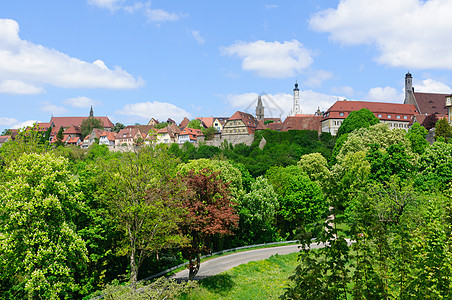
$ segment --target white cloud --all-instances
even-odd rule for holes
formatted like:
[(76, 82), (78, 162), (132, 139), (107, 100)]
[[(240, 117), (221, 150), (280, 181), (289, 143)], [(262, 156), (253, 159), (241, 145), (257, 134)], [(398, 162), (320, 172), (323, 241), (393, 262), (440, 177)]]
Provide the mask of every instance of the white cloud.
[(26, 94), (39, 94), (44, 92), (44, 89), (39, 87), (16, 80), (5, 80), (1, 82), (0, 83), (0, 93), (19, 94), (25, 95)]
[(309, 75), (307, 80), (303, 82), (304, 84), (305, 85), (311, 87), (320, 87), (324, 81), (325, 81), (331, 78), (332, 76), (332, 72), (322, 70), (319, 70), (315, 71), (310, 74)]
[(436, 93), (442, 93), (447, 94), (452, 93), (452, 89), (450, 87), (443, 83), (432, 79), (426, 79), (421, 82), (414, 81), (416, 82), (412, 84), (414, 85), (415, 91), (419, 92)]
[(40, 121), (34, 120), (26, 120), (28, 121), (18, 122), (16, 123), (11, 125), (10, 128), (11, 129), (19, 129), (33, 126), (36, 123)]
[(18, 123), (18, 120), (14, 118), (2, 117), (0, 117), (0, 125), (7, 126), (9, 126), (13, 124)]
[(98, 101), (91, 99), (87, 97), (82, 96), (80, 97), (70, 98), (65, 100), (64, 103), (70, 105), (74, 107), (81, 108), (89, 108), (89, 107), (98, 105), (99, 103)]
[(348, 86), (342, 86), (340, 87), (333, 87), (332, 90), (335, 94), (339, 94), (348, 97), (353, 97), (354, 93), (354, 89), (352, 87)]
[(205, 43), (205, 39), (201, 36), (199, 31), (195, 30), (191, 31), (191, 33), (193, 37), (198, 43), (199, 44), (203, 44)]
[[(314, 114), (319, 107), (321, 111), (326, 111), (329, 107), (342, 97), (328, 95), (315, 92), (311, 90), (300, 90), (300, 105), (303, 114)], [(279, 93), (277, 94), (264, 94), (261, 96), (265, 109), (265, 115), (267, 116), (278, 117), (281, 115), (282, 119), (289, 114), (293, 107), (293, 94), (283, 93)], [(258, 94), (256, 93), (246, 93), (242, 94), (229, 94), (225, 96), (226, 101), (234, 108), (245, 111), (254, 115), (257, 102)]]
[(156, 102), (145, 102), (129, 104), (125, 105), (122, 110), (116, 112), (116, 114), (126, 115), (131, 116), (138, 117), (145, 120), (149, 120), (150, 118), (154, 118), (162, 121), (166, 121), (169, 117), (177, 121), (182, 121), (183, 118), (186, 117), (190, 118), (190, 113), (170, 103), (160, 102), (154, 101)]
[(68, 111), (66, 108), (59, 106), (53, 104), (49, 102), (43, 102), (41, 108), (42, 111), (50, 113), (53, 115), (61, 115), (67, 113)]
[(278, 8), (278, 5), (276, 4), (266, 4), (265, 7), (267, 9), (273, 9)]
[(119, 9), (124, 0), (87, 0), (88, 4), (96, 6), (100, 8), (108, 9), (112, 11)]
[(399, 93), (396, 89), (388, 86), (385, 87), (379, 87), (371, 88), (366, 96), (367, 100), (369, 100), (381, 102), (385, 102), (398, 103), (404, 100), (404, 93)]
[(39, 45), (20, 39), (19, 34), (19, 26), (16, 21), (9, 19), (0, 19), (0, 80), (10, 80), (17, 85), (21, 82), (25, 84), (29, 91), (37, 84), (50, 84), (58, 87), (69, 88), (96, 88), (125, 89), (136, 88), (144, 84), (141, 78), (136, 79), (120, 67), (116, 66), (110, 69), (100, 60), (90, 63), (69, 56), (54, 49), (49, 49)]
[(236, 56), (242, 59), (242, 69), (248, 71), (253, 71), (259, 76), (263, 77), (278, 78), (284, 78), (293, 76), (296, 74), (300, 74), (302, 70), (307, 68), (313, 61), (310, 51), (304, 47), (301, 43), (296, 40), (281, 42), (268, 42), (260, 40), (255, 42), (245, 42), (239, 41), (227, 47), (223, 47), (220, 49), (223, 55)]
[(171, 13), (166, 11), (162, 9), (156, 9), (146, 8), (145, 13), (146, 18), (147, 16), (147, 21), (150, 22), (158, 23), (170, 21), (178, 21), (181, 17), (181, 15), (175, 13)]
[(368, 0), (342, 0), (335, 9), (330, 8), (319, 12), (310, 19), (310, 26), (315, 30), (322, 32), (329, 32), (331, 40), (347, 45), (375, 44), (380, 53), (377, 60), (381, 63), (393, 66), (412, 68), (429, 68), (452, 69), (452, 40), (448, 29), (452, 27), (452, 18), (449, 17), (452, 10), (452, 1), (438, 0), (421, 1), (417, 0), (382, 0), (378, 1)]

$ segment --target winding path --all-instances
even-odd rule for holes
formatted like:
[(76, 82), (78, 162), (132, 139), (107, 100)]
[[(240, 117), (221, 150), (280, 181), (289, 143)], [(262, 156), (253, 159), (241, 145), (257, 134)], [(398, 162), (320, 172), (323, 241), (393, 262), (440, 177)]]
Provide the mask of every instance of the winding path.
[[(222, 272), (251, 261), (264, 260), (275, 254), (284, 255), (299, 251), (299, 245), (291, 245), (289, 246), (284, 246), (259, 249), (236, 253), (219, 257), (202, 262), (200, 269), (195, 279), (201, 279), (218, 274)], [(188, 278), (188, 268), (173, 275), (172, 278)], [(319, 248), (323, 246), (316, 243), (311, 244), (311, 249)]]

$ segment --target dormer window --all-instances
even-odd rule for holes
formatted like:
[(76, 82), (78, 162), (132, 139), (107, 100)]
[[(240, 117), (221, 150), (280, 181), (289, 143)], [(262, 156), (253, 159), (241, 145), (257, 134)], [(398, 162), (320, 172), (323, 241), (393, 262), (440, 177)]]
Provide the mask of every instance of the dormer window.
[(391, 118), (391, 115), (388, 115), (388, 118)]
[(344, 116), (344, 113), (342, 112), (339, 113), (340, 116)]

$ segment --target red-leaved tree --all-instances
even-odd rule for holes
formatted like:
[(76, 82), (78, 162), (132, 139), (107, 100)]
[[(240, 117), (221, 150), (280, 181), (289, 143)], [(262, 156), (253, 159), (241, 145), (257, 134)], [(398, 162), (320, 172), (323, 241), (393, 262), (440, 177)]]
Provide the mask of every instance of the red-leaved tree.
[(231, 201), (230, 195), (227, 185), (218, 176), (219, 172), (214, 172), (209, 169), (203, 169), (199, 174), (191, 171), (184, 175), (179, 175), (179, 179), (184, 183), (185, 187), (181, 203), (187, 213), (179, 225), (182, 234), (190, 238), (190, 243), (182, 249), (183, 257), (189, 260), (189, 279), (193, 280), (200, 268), (200, 259), (201, 253), (205, 253), (209, 250), (208, 247), (210, 240), (215, 236), (233, 234), (231, 229), (237, 226), (239, 218), (236, 214), (234, 209), (235, 203)]

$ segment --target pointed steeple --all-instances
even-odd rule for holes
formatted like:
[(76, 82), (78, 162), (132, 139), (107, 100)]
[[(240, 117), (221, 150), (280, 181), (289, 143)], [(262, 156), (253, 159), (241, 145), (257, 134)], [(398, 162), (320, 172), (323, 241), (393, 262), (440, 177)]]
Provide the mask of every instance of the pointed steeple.
[(90, 114), (90, 118), (93, 118), (94, 114), (93, 113), (93, 109), (91, 104)]
[(264, 107), (261, 98), (260, 94), (258, 97), (258, 102), (256, 108), (256, 119), (259, 120), (263, 120), (264, 118)]

